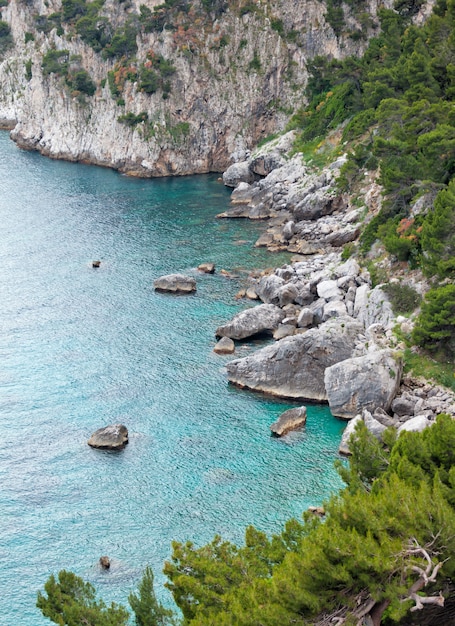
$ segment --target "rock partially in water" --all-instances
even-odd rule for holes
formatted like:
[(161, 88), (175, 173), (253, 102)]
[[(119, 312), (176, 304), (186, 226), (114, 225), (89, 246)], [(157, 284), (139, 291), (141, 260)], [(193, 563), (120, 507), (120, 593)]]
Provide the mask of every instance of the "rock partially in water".
[(230, 337), (231, 339), (240, 340), (261, 333), (267, 332), (272, 333), (279, 325), (285, 316), (285, 313), (277, 306), (270, 304), (263, 304), (241, 312), (234, 316), (230, 322), (217, 328), (215, 333), (217, 337)]
[(273, 435), (277, 437), (281, 437), (289, 432), (300, 429), (305, 425), (307, 418), (307, 408), (304, 406), (287, 410), (281, 414), (278, 420), (269, 427)]
[(213, 351), (218, 354), (233, 354), (235, 350), (235, 346), (234, 342), (231, 338), (227, 337), (222, 337), (217, 343), (214, 348)]
[(128, 442), (128, 430), (123, 424), (114, 424), (99, 429), (93, 433), (88, 441), (88, 445), (95, 448), (104, 449), (122, 449)]
[(111, 562), (108, 556), (101, 556), (99, 560), (99, 561), (101, 568), (105, 570), (110, 569), (111, 563)]
[(255, 177), (253, 172), (251, 171), (248, 160), (243, 162), (233, 163), (223, 174), (223, 181), (226, 186), (232, 187), (236, 187), (239, 183), (244, 182), (249, 183), (253, 182)]
[(159, 278), (154, 281), (154, 288), (156, 291), (173, 293), (192, 293), (196, 291), (196, 280), (192, 277), (181, 274), (169, 274), (171, 275), (166, 275)]
[(210, 262), (206, 262), (199, 265), (197, 269), (202, 272), (208, 274), (214, 274), (215, 272), (215, 264)]
[(323, 324), (318, 328), (313, 328), (302, 334), (286, 337), (272, 345), (257, 351), (250, 356), (230, 362), (226, 365), (229, 380), (236, 385), (282, 397), (297, 398), (316, 401), (326, 401), (327, 397), (324, 382), (324, 373), (327, 367), (351, 357), (354, 349), (358, 334), (363, 330), (362, 325), (352, 318), (335, 318)]

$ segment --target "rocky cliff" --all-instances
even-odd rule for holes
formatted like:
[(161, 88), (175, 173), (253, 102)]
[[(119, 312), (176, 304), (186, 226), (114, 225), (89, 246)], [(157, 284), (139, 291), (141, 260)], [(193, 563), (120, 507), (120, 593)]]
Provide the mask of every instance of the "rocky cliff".
[(340, 56), (361, 52), (376, 26), (377, 0), (366, 3), (361, 22), (346, 5), (346, 31), (338, 37), (326, 19), (327, 6), (316, 0), (275, 0), (271, 2), (194, 0), (192, 4), (183, 0), (168, 0), (160, 6), (153, 0), (116, 2), (112, 0), (89, 2), (82, 0), (5, 0), (1, 18), (10, 28), (0, 65), (0, 119), (3, 126), (12, 129), (12, 137), (22, 147), (38, 150), (51, 157), (106, 165), (136, 176), (179, 175), (223, 170), (229, 165), (231, 154), (238, 161), (262, 138), (283, 129), (292, 111), (302, 103), (308, 61), (316, 55)]

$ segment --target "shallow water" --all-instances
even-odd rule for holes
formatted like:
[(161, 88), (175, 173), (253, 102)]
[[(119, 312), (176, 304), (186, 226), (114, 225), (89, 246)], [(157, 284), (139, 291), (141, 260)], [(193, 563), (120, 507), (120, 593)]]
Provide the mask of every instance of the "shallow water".
[[(2, 430), (0, 449), (0, 549), (1, 623), (7, 626), (48, 625), (35, 607), (36, 594), (50, 574), (68, 568), (94, 583), (105, 600), (125, 601), (148, 563), (155, 569), (158, 596), (169, 604), (161, 569), (170, 552), (172, 539), (206, 543), (217, 533), (239, 543), (249, 523), (268, 532), (278, 532), (287, 518), (297, 516), (311, 504), (318, 504), (341, 485), (333, 466), (343, 424), (332, 417), (326, 407), (309, 407), (306, 429), (281, 441), (269, 437), (269, 426), (290, 404), (229, 387), (222, 366), (229, 358), (213, 354), (215, 328), (247, 305), (233, 299), (249, 269), (266, 267), (287, 260), (252, 247), (264, 226), (245, 221), (216, 220), (215, 216), (229, 205), (229, 192), (212, 176), (155, 180), (134, 180), (101, 168), (53, 161), (17, 149), (4, 132), (0, 134), (0, 415)], [(100, 426), (122, 421), (130, 431), (130, 444), (120, 453), (99, 452), (86, 446), (89, 435)], [(197, 276), (198, 290), (195, 296), (174, 297), (153, 292), (153, 279), (162, 274), (179, 271)], [(238, 279), (198, 274), (194, 267), (205, 260), (238, 274)], [(97, 560), (106, 553), (114, 562), (108, 575), (98, 571)], [(247, 354), (256, 346), (242, 345), (237, 354)], [(90, 267), (94, 258), (102, 261), (100, 269)]]

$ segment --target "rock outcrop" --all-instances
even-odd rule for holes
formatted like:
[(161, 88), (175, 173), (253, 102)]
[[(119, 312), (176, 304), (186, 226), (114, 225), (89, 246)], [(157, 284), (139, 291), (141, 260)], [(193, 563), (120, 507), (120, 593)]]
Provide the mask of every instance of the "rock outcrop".
[(115, 450), (118, 449), (122, 449), (128, 442), (128, 430), (123, 424), (114, 424), (99, 429), (93, 433), (88, 441), (88, 445), (94, 448)]
[(324, 383), (324, 372), (327, 367), (352, 356), (358, 336), (362, 331), (362, 325), (352, 318), (338, 318), (327, 322), (302, 334), (283, 338), (275, 344), (264, 348), (247, 357), (227, 363), (227, 372), (229, 381), (236, 385), (278, 396), (316, 401), (327, 401), (327, 396)]

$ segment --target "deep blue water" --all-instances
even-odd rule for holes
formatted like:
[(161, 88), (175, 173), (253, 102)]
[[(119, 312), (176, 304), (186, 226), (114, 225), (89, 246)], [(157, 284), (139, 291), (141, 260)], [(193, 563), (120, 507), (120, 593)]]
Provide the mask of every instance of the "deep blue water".
[[(35, 607), (36, 594), (50, 574), (68, 568), (94, 583), (103, 599), (125, 602), (147, 563), (154, 567), (158, 596), (169, 604), (161, 569), (170, 552), (172, 539), (191, 540), (200, 545), (219, 533), (226, 539), (241, 542), (245, 526), (251, 523), (268, 532), (278, 532), (287, 518), (300, 515), (310, 504), (318, 504), (341, 485), (333, 466), (343, 424), (332, 417), (326, 407), (310, 407), (306, 430), (283, 441), (269, 437), (269, 426), (290, 404), (229, 387), (222, 366), (229, 358), (213, 354), (215, 328), (247, 305), (234, 299), (246, 269), (261, 268), (285, 261), (252, 247), (263, 226), (249, 222), (217, 220), (214, 216), (229, 205), (229, 192), (212, 176), (156, 180), (134, 180), (101, 168), (53, 161), (17, 149), (5, 133), (0, 134), (0, 480), (0, 624), (7, 626), (40, 626), (48, 623)], [(121, 454), (96, 451), (87, 446), (87, 439), (97, 427), (122, 421), (130, 431), (130, 443)], [(198, 276), (197, 295), (177, 297), (154, 293), (152, 280), (162, 274), (179, 271)], [(195, 267), (204, 260), (239, 274), (239, 280), (197, 274)], [(114, 559), (111, 573), (101, 573), (96, 563), (104, 553)], [(243, 355), (255, 347), (242, 345), (236, 354)], [(102, 259), (100, 270), (91, 268), (92, 259)]]

